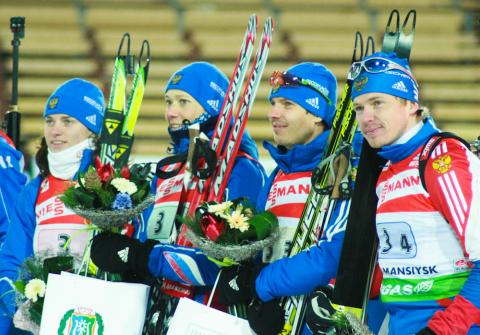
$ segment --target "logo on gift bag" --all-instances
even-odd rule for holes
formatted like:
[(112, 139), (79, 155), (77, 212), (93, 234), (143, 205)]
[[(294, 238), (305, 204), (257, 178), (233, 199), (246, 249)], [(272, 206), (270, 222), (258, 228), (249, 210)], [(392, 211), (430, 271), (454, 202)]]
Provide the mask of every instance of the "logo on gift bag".
[(92, 309), (88, 308), (80, 307), (76, 307), (78, 308), (68, 310), (64, 315), (59, 325), (58, 334), (67, 335), (104, 335), (104, 326), (102, 317)]

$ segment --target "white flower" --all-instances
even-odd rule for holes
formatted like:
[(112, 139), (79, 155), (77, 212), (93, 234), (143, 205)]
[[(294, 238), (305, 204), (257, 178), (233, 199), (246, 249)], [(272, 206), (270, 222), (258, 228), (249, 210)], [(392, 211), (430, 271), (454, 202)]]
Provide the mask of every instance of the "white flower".
[(248, 218), (244, 215), (242, 213), (242, 209), (238, 207), (231, 215), (226, 217), (228, 223), (231, 229), (238, 229), (242, 232), (243, 232), (248, 230), (250, 226), (248, 222)]
[(35, 302), (37, 301), (39, 297), (44, 297), (46, 288), (46, 286), (45, 282), (39, 279), (33, 279), (29, 281), (25, 287), (25, 297)]
[(208, 205), (207, 208), (208, 212), (213, 213), (213, 214), (226, 219), (227, 217), (226, 213), (227, 211), (233, 204), (231, 201), (227, 201), (219, 204)]
[(114, 178), (111, 182), (111, 183), (119, 192), (126, 193), (130, 195), (134, 194), (137, 190), (137, 186), (132, 182), (124, 178), (119, 177), (121, 178)]

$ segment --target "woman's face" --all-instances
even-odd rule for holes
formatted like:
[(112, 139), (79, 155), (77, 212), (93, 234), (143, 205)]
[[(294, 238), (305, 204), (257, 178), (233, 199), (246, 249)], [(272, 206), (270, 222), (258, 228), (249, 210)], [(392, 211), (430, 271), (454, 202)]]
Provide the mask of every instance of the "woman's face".
[(53, 114), (45, 117), (44, 130), (44, 134), (47, 146), (53, 152), (60, 152), (73, 146), (85, 140), (91, 136), (92, 132), (76, 119), (65, 114)]
[(204, 112), (203, 107), (189, 94), (184, 91), (175, 89), (170, 89), (165, 95), (166, 110), (165, 111), (165, 117), (169, 125), (169, 127), (173, 129), (182, 127), (184, 120), (192, 121), (196, 119), (201, 116)]

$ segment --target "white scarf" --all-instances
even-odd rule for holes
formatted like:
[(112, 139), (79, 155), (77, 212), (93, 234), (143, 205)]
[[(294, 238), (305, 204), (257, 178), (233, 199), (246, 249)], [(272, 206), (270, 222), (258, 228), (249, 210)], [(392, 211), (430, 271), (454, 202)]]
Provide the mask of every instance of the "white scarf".
[(51, 174), (55, 177), (60, 179), (69, 180), (73, 179), (79, 168), (83, 153), (85, 149), (95, 149), (94, 143), (91, 138), (87, 138), (87, 139), (71, 147), (59, 152), (52, 152), (49, 148), (47, 157), (49, 166), (49, 170)]

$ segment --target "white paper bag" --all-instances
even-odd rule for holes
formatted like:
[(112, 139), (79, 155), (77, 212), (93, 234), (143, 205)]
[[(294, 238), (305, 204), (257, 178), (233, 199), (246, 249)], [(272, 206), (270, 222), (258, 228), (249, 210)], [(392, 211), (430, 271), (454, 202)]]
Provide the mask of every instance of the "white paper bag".
[(115, 335), (141, 335), (146, 311), (149, 289), (147, 285), (106, 281), (77, 275), (61, 273), (63, 275), (49, 274), (40, 330), (40, 335), (62, 334)]
[(186, 298), (181, 298), (170, 323), (167, 335), (256, 335), (249, 326), (248, 321), (220, 311)]

